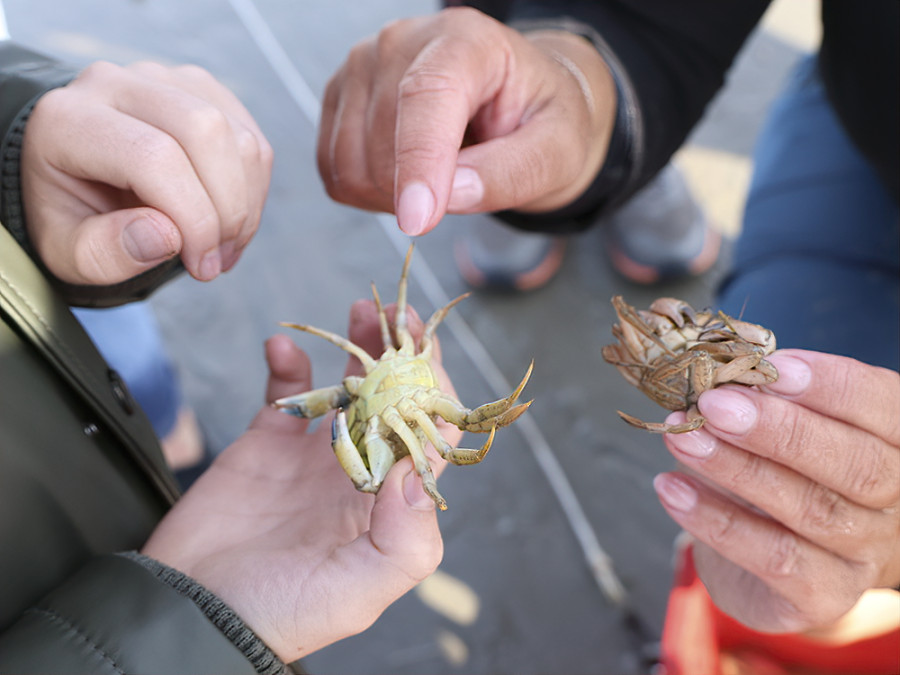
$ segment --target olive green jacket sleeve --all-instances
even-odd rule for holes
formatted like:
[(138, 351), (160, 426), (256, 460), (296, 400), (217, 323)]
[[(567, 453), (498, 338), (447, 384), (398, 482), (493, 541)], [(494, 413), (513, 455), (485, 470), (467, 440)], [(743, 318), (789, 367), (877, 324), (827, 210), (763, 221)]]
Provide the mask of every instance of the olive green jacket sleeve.
[[(20, 154), (29, 116), (37, 100), (48, 91), (67, 84), (77, 75), (74, 70), (50, 58), (22, 47), (8, 40), (0, 40), (0, 220), (41, 268), (41, 262), (31, 247), (26, 228), (26, 216), (22, 203), (20, 176)], [(166, 262), (132, 279), (110, 286), (91, 286), (70, 284), (57, 279), (45, 268), (43, 272), (70, 306), (107, 307), (143, 299), (161, 285), (178, 275), (184, 269), (178, 259)]]

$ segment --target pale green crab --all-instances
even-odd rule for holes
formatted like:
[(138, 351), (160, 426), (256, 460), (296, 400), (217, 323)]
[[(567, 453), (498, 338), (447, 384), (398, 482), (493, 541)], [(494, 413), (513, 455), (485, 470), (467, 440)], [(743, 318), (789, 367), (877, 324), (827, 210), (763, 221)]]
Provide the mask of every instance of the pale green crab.
[[(322, 337), (359, 359), (366, 373), (364, 377), (348, 376), (338, 385), (318, 389), (277, 400), (271, 405), (297, 417), (314, 418), (336, 409), (337, 413), (332, 424), (332, 446), (339, 462), (358, 490), (373, 493), (378, 491), (391, 466), (404, 455), (410, 455), (425, 491), (442, 511), (448, 506), (438, 491), (435, 478), (425, 452), (426, 442), (430, 442), (445, 460), (460, 466), (480, 463), (490, 448), (497, 428), (512, 424), (532, 403), (516, 403), (532, 372), (533, 361), (520, 383), (508, 397), (470, 409), (442, 391), (431, 363), (435, 331), (450, 309), (469, 294), (461, 295), (434, 313), (425, 325), (418, 351), (407, 325), (407, 282), (413, 247), (408, 249), (400, 278), (393, 329), (396, 344), (374, 283), (372, 288), (385, 351), (377, 360), (346, 338), (311, 326), (286, 323), (281, 325)], [(490, 433), (481, 449), (453, 448), (441, 435), (434, 422), (438, 417), (465, 431)]]

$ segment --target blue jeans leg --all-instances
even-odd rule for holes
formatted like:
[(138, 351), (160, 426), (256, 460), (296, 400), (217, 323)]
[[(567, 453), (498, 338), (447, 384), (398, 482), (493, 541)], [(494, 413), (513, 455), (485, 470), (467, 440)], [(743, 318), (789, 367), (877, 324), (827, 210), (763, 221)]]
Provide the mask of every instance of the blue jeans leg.
[(727, 313), (765, 326), (775, 332), (779, 347), (794, 347), (850, 356), (871, 364), (900, 370), (900, 212), (872, 168), (847, 137), (825, 95), (814, 56), (802, 61), (785, 92), (774, 106), (760, 136), (754, 158), (754, 174), (746, 205), (742, 232), (736, 245), (733, 270), (720, 289), (717, 305)]
[(108, 362), (122, 377), (135, 399), (148, 416), (159, 438), (164, 438), (174, 428), (177, 416), (182, 403), (181, 392), (175, 371), (165, 349), (156, 319), (147, 303), (133, 303), (128, 305), (106, 309), (72, 308), (75, 314)]

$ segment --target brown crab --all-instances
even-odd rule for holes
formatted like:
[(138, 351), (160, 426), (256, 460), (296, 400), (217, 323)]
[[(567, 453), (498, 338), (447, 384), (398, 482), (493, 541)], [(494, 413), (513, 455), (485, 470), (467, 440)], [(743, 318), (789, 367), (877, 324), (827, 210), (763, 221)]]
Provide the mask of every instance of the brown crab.
[(764, 358), (775, 350), (776, 341), (773, 333), (761, 326), (732, 318), (721, 312), (703, 311), (697, 312), (685, 302), (674, 298), (660, 298), (653, 302), (648, 311), (638, 310), (627, 304), (621, 296), (611, 298), (619, 320), (611, 329), (618, 343), (603, 347), (602, 356), (608, 362), (615, 365), (624, 378), (665, 409), (686, 411), (687, 421), (681, 424), (647, 423), (620, 411), (619, 415), (629, 424), (656, 433), (683, 433), (700, 428), (706, 422), (696, 406), (701, 393), (725, 383), (734, 383), (752, 386), (770, 383), (778, 379), (777, 369)]

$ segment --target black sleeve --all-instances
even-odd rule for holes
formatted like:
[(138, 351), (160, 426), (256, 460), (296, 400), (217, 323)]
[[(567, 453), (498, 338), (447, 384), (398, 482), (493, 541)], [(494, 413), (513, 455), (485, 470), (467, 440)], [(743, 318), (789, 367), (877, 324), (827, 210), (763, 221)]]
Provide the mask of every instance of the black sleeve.
[(618, 205), (647, 183), (668, 161), (700, 119), (708, 103), (724, 84), (727, 71), (768, 5), (768, 0), (742, 0), (735, 2), (712, 0), (516, 0), (510, 2), (468, 3), (520, 29), (557, 27), (583, 35), (594, 43), (612, 69), (620, 99), (613, 141), (614, 149), (594, 184), (576, 202), (559, 212), (537, 216), (505, 213), (505, 218), (520, 227), (537, 230), (569, 231), (585, 229), (602, 210)]

